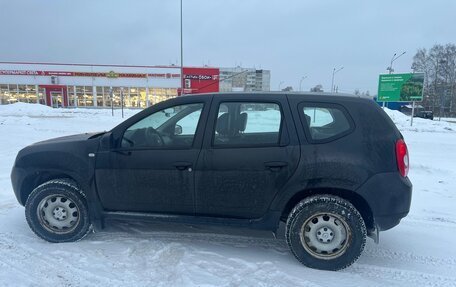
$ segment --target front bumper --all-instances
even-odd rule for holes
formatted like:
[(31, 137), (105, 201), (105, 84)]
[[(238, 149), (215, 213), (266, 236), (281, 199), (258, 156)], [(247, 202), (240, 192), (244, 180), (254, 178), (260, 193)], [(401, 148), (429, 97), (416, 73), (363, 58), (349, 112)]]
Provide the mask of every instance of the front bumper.
[(26, 174), (24, 169), (15, 166), (12, 168), (11, 177), (11, 181), (14, 193), (18, 202), (22, 205), (26, 205), (21, 195), (22, 183), (23, 185)]

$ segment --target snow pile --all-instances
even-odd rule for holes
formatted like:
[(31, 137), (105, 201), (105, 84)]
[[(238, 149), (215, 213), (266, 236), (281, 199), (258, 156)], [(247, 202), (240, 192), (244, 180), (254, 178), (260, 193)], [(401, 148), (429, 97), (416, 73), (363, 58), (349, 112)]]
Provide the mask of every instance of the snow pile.
[(19, 102), (17, 103), (6, 105), (0, 105), (0, 116), (14, 115), (18, 116), (39, 115), (45, 115), (54, 114), (56, 110), (52, 108), (45, 105), (39, 104), (31, 104)]
[(8, 105), (0, 105), (0, 125), (11, 127), (15, 127), (15, 134), (19, 134), (24, 138), (29, 138), (36, 143), (34, 139), (45, 140), (46, 138), (62, 136), (85, 132), (97, 132), (111, 129), (126, 119), (139, 112), (139, 109), (124, 109), (124, 118), (121, 118), (121, 109), (115, 109), (113, 117), (111, 109), (77, 108), (64, 109), (60, 108), (56, 109), (39, 104), (15, 103)]
[[(18, 102), (20, 103), (16, 103), (7, 105), (0, 105), (0, 116), (27, 117), (73, 117), (84, 114), (92, 116), (109, 117), (113, 118), (111, 109), (103, 108), (52, 108), (45, 105), (39, 104), (31, 104)], [(127, 118), (131, 116), (140, 111), (140, 109), (124, 109), (124, 118)], [(114, 116), (120, 116), (121, 112), (120, 108), (114, 108)]]
[(426, 132), (456, 132), (456, 124), (444, 121), (432, 120), (419, 118), (415, 117), (413, 120), (413, 126), (410, 126), (411, 117), (400, 112), (395, 110), (391, 110), (385, 107), (384, 110), (390, 117), (399, 129), (399, 130), (403, 131)]

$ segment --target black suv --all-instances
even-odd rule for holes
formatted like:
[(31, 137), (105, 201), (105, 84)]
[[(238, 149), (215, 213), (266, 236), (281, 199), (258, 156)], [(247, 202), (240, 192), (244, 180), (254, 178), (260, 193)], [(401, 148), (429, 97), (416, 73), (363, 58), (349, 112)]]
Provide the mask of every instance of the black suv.
[(408, 178), (408, 153), (403, 137), (389, 117), (373, 100), (348, 95), (275, 93), (222, 93), (184, 96), (162, 102), (138, 113), (108, 132), (69, 136), (36, 143), (21, 150), (16, 159), (11, 177), (17, 199), (25, 208), (26, 218), (32, 230), (40, 237), (51, 242), (65, 242), (80, 240), (93, 229), (101, 229), (108, 219), (146, 220), (225, 225), (277, 231), (280, 222), (285, 222), (286, 240), (292, 252), (303, 265), (319, 269), (336, 270), (349, 266), (360, 256), (368, 235), (378, 242), (378, 232), (392, 228), (408, 213), (411, 201), (412, 185)]

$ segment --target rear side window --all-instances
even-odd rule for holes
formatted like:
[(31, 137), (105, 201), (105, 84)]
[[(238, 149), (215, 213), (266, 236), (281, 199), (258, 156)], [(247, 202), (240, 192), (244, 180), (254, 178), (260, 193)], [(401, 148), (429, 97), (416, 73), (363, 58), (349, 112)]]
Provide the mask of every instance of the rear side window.
[(352, 129), (352, 125), (347, 113), (343, 108), (337, 105), (313, 104), (307, 104), (301, 105), (302, 121), (306, 129), (306, 133), (312, 142), (326, 142), (343, 136), (349, 133)]
[(279, 105), (275, 103), (249, 102), (225, 102), (220, 104), (214, 132), (213, 145), (218, 147), (227, 146), (239, 146), (278, 145), (279, 141), (282, 117)]

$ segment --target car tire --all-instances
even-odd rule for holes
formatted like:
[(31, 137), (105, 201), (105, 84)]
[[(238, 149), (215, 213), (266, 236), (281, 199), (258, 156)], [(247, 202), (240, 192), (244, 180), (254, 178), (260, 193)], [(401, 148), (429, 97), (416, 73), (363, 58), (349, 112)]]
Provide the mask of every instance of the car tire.
[(325, 270), (338, 270), (346, 268), (355, 262), (361, 254), (364, 248), (366, 240), (366, 227), (363, 218), (354, 206), (347, 201), (339, 197), (330, 195), (315, 195), (307, 198), (298, 203), (293, 209), (289, 215), (286, 225), (286, 240), (289, 247), (296, 258), (303, 264), (308, 267)]
[(55, 243), (77, 241), (83, 238), (92, 230), (85, 195), (79, 188), (74, 181), (67, 179), (55, 179), (42, 184), (34, 189), (28, 197), (25, 206), (25, 211), (26, 219), (33, 232), (44, 240)]

